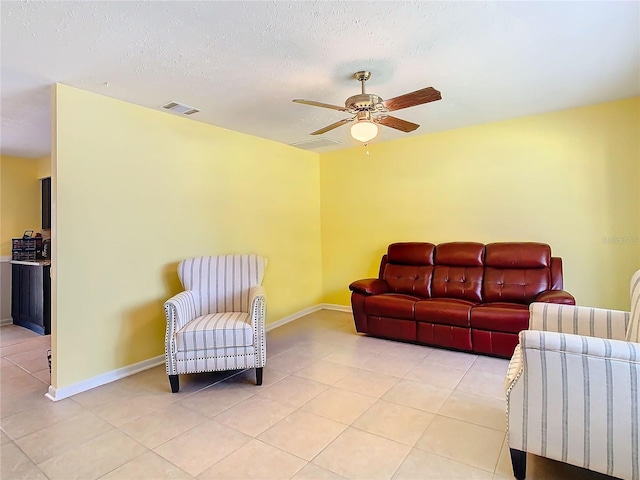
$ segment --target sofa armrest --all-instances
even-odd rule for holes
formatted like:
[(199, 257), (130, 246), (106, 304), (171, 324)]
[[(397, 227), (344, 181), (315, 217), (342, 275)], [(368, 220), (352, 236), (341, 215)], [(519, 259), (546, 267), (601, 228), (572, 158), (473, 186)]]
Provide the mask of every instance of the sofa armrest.
[(588, 307), (534, 302), (529, 307), (530, 312), (529, 329), (573, 334), (611, 339), (624, 340), (626, 335), (626, 331), (630, 318), (629, 312)]
[(549, 303), (569, 305), (575, 305), (575, 298), (569, 293), (563, 290), (548, 290), (538, 294), (534, 301), (536, 302)]
[(373, 295), (380, 294), (388, 292), (388, 287), (385, 281), (375, 278), (371, 278), (369, 279), (363, 279), (352, 282), (349, 286), (349, 288), (351, 291), (368, 295)]

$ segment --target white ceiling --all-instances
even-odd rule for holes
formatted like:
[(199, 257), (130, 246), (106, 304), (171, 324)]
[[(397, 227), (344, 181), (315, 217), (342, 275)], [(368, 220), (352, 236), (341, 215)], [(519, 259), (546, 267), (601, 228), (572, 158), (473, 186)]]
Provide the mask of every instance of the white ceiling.
[[(365, 68), (373, 73), (366, 90), (387, 99), (431, 85), (442, 92), (443, 100), (395, 112), (396, 116), (422, 125), (411, 135), (383, 127), (375, 142), (640, 95), (640, 1), (538, 2), (265, 1), (19, 2), (2, 0), (1, 5), (1, 126), (0, 145), (2, 154), (29, 157), (45, 156), (50, 150), (50, 85), (58, 82), (152, 108), (173, 100), (201, 109), (191, 119), (285, 143), (311, 139), (308, 133), (348, 116), (342, 112), (292, 103), (294, 97), (340, 105), (360, 89), (352, 74)], [(345, 125), (324, 135), (343, 143), (319, 151), (355, 146)]]

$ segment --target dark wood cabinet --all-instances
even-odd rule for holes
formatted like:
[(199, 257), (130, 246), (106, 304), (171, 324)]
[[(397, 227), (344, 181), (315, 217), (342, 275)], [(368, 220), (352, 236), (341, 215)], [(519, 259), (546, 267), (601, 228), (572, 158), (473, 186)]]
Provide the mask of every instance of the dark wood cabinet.
[(41, 334), (51, 334), (51, 306), (50, 265), (34, 265), (12, 264), (12, 294), (11, 313), (14, 324), (22, 326)]
[(41, 207), (42, 215), (42, 228), (47, 229), (51, 228), (51, 178), (49, 177), (41, 180), (42, 194), (42, 209)]

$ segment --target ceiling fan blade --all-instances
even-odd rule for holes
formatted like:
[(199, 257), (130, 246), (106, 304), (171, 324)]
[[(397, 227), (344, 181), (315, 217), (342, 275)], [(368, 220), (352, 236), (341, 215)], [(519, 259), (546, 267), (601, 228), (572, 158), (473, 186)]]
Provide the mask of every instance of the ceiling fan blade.
[(389, 99), (383, 102), (384, 106), (390, 111), (393, 111), (418, 105), (439, 100), (442, 98), (440, 92), (432, 87), (428, 87), (413, 92)]
[(353, 117), (348, 119), (344, 119), (334, 123), (316, 131), (311, 133), (311, 135), (317, 135), (325, 133), (349, 122), (353, 121)]
[(414, 123), (391, 116), (386, 116), (377, 121), (377, 123), (405, 132), (411, 132), (417, 129), (419, 125)]
[(293, 102), (303, 104), (320, 107), (332, 109), (340, 111), (346, 111), (348, 110), (344, 107), (337, 106), (324, 103), (320, 102), (313, 101), (301, 99), (294, 99)]

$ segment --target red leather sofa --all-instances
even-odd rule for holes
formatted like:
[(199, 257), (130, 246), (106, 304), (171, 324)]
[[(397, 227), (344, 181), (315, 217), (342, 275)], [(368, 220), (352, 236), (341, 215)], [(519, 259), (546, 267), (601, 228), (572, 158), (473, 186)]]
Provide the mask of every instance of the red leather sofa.
[(472, 242), (455, 242), (438, 244), (413, 242), (391, 244), (382, 259), (378, 278), (358, 280), (350, 284), (352, 306), (356, 330), (369, 335), (509, 358), (518, 342), (518, 333), (529, 326), (529, 305), (533, 301), (575, 305), (575, 298), (563, 290), (562, 261), (560, 257), (552, 257), (549, 245), (531, 242), (507, 242), (484, 244)]

